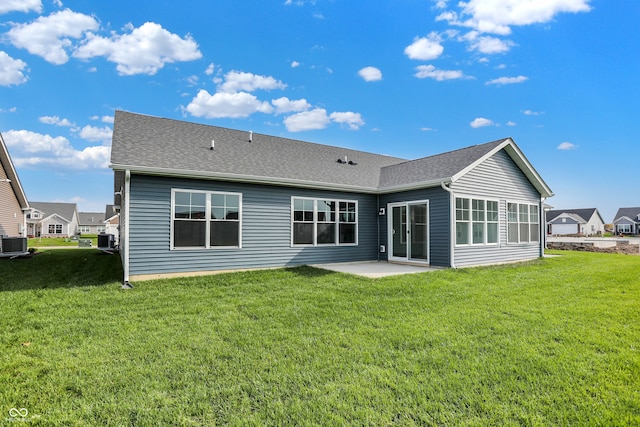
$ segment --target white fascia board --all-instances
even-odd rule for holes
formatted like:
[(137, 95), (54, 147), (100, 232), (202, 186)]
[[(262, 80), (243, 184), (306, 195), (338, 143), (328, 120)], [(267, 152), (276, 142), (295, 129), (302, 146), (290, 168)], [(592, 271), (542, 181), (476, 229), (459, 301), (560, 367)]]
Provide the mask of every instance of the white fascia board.
[(221, 173), (208, 173), (206, 172), (138, 166), (111, 164), (110, 167), (115, 171), (122, 171), (129, 170), (133, 173), (137, 173), (149, 175), (183, 178), (190, 178), (214, 180), (220, 180), (243, 183), (283, 186), (290, 186), (294, 187), (353, 192), (359, 193), (376, 194), (379, 190), (374, 187), (364, 187), (348, 185), (341, 185), (329, 183), (308, 181), (293, 179), (264, 177), (245, 175)]

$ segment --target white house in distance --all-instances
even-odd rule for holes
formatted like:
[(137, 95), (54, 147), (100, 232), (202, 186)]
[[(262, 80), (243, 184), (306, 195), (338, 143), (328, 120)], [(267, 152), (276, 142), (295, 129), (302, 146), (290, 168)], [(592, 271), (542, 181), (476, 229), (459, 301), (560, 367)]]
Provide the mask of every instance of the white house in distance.
[(585, 208), (583, 209), (550, 210), (546, 212), (547, 234), (552, 235), (602, 235), (604, 232), (604, 222), (597, 208)]
[(98, 234), (106, 232), (106, 227), (104, 222), (105, 218), (105, 214), (101, 212), (79, 212), (78, 232), (81, 234)]
[(630, 207), (626, 208), (619, 208), (614, 219), (614, 232), (617, 234), (636, 235), (640, 235), (640, 207)]
[(76, 203), (37, 202), (31, 202), (26, 214), (27, 230), (28, 237), (70, 237), (78, 233), (78, 215)]

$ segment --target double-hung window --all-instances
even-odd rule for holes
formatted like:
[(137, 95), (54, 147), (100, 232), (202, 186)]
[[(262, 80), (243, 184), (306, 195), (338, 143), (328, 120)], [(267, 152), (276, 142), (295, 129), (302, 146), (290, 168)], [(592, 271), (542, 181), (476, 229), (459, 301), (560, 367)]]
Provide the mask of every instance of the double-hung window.
[(49, 224), (48, 227), (48, 233), (51, 234), (62, 234), (63, 228), (62, 224)]
[(172, 192), (172, 248), (202, 248), (241, 247), (241, 193), (212, 192), (189, 190), (174, 190)]
[(496, 244), (498, 241), (498, 202), (490, 200), (461, 198), (456, 198), (456, 244), (461, 245), (472, 244), (476, 245), (483, 244)]
[(526, 243), (539, 241), (539, 210), (538, 205), (518, 203), (507, 203), (507, 214), (508, 226), (507, 230), (509, 243)]
[(357, 202), (353, 201), (333, 200), (327, 199), (301, 198), (293, 197), (292, 202), (292, 245), (340, 245), (357, 244)]

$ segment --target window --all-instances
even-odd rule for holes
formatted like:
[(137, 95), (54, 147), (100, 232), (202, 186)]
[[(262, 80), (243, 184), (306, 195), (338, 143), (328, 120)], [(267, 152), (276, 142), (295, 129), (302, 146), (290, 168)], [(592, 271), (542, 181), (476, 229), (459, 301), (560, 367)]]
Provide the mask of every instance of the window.
[(106, 232), (106, 226), (102, 225), (98, 225), (100, 226), (97, 226), (97, 231), (98, 233), (102, 233)]
[(48, 234), (62, 234), (62, 224), (49, 224), (48, 227)]
[(181, 190), (172, 190), (172, 248), (204, 248), (227, 247), (241, 247), (240, 223), (241, 215), (241, 194), (235, 193), (212, 192)]
[(629, 234), (631, 233), (631, 225), (629, 224), (619, 224), (617, 225), (618, 233), (622, 233)]
[(476, 199), (456, 198), (456, 244), (460, 245), (465, 244), (496, 244), (498, 241), (498, 202), (488, 200)]
[(357, 244), (357, 202), (322, 199), (300, 198), (292, 198), (292, 245), (340, 245)]
[(88, 226), (79, 226), (79, 232), (82, 233), (89, 233), (90, 231), (90, 227)]
[(508, 243), (518, 243), (539, 242), (539, 209), (537, 205), (512, 203), (508, 203), (507, 206), (508, 213), (507, 217), (508, 223)]
[(456, 198), (456, 244), (469, 244), (469, 221), (470, 217), (469, 212), (469, 200), (467, 199)]

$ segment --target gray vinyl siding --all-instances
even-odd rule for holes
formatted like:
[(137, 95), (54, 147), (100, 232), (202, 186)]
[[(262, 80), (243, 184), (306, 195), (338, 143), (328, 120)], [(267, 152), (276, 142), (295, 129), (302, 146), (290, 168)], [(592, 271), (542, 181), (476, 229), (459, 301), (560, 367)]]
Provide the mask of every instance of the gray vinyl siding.
[[(457, 197), (483, 198), (499, 201), (499, 245), (471, 245), (454, 247), (454, 266), (459, 267), (527, 260), (537, 258), (542, 255), (542, 242), (524, 243), (507, 243), (507, 203), (512, 202), (535, 204), (539, 207), (539, 219), (540, 227), (544, 227), (544, 215), (541, 204), (540, 195), (520, 169), (504, 151), (499, 151), (495, 155), (483, 162), (451, 185), (451, 189)], [(538, 230), (540, 236), (542, 228)]]
[[(376, 196), (306, 189), (295, 189), (283, 187), (136, 175), (132, 175), (130, 183), (129, 240), (129, 272), (131, 276), (151, 274), (275, 267), (336, 262), (377, 260), (377, 217)], [(234, 192), (242, 194), (242, 247), (226, 249), (180, 249), (170, 250), (171, 204), (171, 189), (188, 189), (192, 190)], [(358, 201), (358, 246), (335, 246), (291, 247), (291, 196), (353, 200)]]
[[(407, 202), (422, 200), (429, 200), (429, 259), (430, 265), (447, 267), (450, 266), (450, 259), (449, 255), (450, 249), (450, 200), (449, 193), (441, 188), (435, 187), (398, 193), (380, 195), (379, 206), (386, 209), (388, 203)], [(389, 248), (388, 240), (387, 216), (380, 217), (380, 243)], [(388, 253), (380, 254), (380, 258), (386, 260)], [(387, 210), (386, 215), (391, 214)]]

